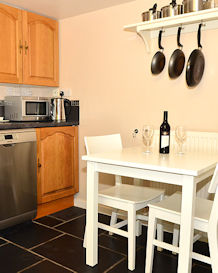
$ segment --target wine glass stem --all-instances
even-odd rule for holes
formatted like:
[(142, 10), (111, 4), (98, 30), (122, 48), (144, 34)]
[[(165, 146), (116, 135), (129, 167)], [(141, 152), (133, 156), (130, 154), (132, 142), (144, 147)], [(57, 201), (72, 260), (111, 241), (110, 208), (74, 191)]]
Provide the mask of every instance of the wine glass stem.
[(180, 143), (179, 148), (179, 153), (183, 153), (183, 143)]

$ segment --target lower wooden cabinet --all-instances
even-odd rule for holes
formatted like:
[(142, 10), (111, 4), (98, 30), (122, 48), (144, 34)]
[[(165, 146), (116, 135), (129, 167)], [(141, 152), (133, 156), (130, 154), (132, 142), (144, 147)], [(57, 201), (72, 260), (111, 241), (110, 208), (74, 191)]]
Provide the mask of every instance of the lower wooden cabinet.
[(37, 170), (38, 188), (38, 205), (42, 204), (47, 203), (46, 207), (48, 207), (49, 202), (54, 203), (55, 200), (64, 200), (64, 198), (68, 198), (78, 192), (78, 127), (65, 127), (37, 128), (37, 158), (38, 166)]

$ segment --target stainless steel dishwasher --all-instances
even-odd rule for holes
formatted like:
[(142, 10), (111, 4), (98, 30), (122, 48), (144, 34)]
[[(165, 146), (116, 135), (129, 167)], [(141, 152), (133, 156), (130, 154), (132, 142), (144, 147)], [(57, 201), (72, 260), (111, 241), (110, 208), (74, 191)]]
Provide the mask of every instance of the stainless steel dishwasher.
[(26, 129), (22, 130), (4, 130), (0, 131), (0, 230), (27, 220), (32, 219), (36, 216), (37, 206), (37, 176), (36, 133), (34, 129)]

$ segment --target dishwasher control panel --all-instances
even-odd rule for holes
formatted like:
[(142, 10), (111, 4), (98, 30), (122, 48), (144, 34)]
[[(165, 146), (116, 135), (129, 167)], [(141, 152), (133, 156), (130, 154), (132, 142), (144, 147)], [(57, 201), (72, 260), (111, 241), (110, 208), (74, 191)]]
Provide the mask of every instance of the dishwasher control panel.
[(17, 143), (32, 142), (36, 141), (36, 133), (35, 129), (26, 129), (22, 130), (14, 130), (0, 131), (0, 145), (10, 144)]
[[(14, 134), (10, 133), (12, 134), (0, 134), (0, 144), (12, 143), (16, 140), (18, 139), (17, 134), (13, 133)], [(3, 142), (5, 143), (2, 143)]]

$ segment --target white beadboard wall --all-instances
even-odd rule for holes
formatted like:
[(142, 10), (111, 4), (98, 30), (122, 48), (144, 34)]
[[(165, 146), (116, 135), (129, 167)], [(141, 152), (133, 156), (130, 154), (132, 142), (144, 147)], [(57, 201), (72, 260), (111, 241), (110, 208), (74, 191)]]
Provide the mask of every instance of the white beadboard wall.
[[(184, 145), (184, 152), (187, 152), (186, 153), (195, 151), (199, 150), (204, 151), (208, 151), (212, 153), (218, 153), (218, 133), (214, 132), (206, 132), (188, 131), (187, 134), (187, 138)], [(173, 185), (158, 183), (149, 181), (145, 181), (142, 185), (153, 186), (151, 187), (161, 188), (165, 189), (166, 195), (170, 195), (176, 191), (178, 190), (181, 191), (181, 187)], [(208, 190), (210, 178), (198, 184), (197, 193), (199, 197), (207, 198), (211, 198), (213, 197), (208, 194)], [(170, 152), (174, 153), (178, 152), (178, 146), (175, 139), (175, 131), (171, 131), (170, 146)], [(155, 130), (154, 135), (152, 146), (157, 148), (159, 145), (159, 130)]]

